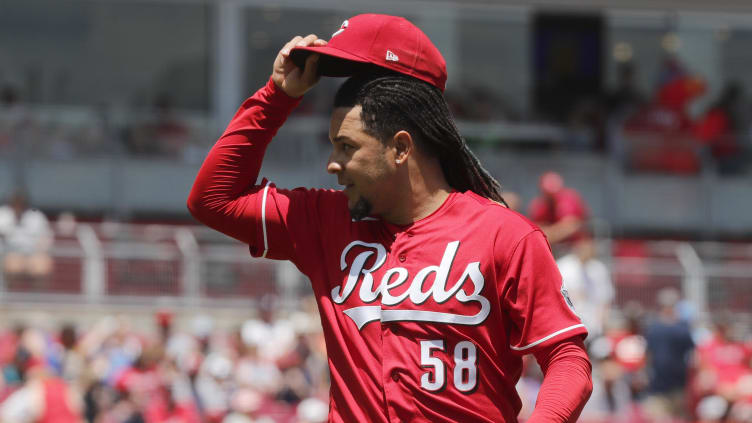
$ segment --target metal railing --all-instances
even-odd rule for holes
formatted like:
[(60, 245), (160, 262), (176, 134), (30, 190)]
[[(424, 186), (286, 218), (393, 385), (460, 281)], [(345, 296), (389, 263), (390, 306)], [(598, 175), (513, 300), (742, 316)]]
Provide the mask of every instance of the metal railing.
[(43, 302), (81, 304), (98, 304), (169, 305), (173, 307), (251, 305), (265, 297), (272, 297), (282, 305), (290, 306), (301, 296), (305, 286), (300, 278), (279, 275), (281, 267), (278, 263), (249, 257), (247, 247), (228, 239), (217, 237), (208, 242), (200, 242), (199, 237), (204, 233), (202, 229), (182, 226), (118, 225), (114, 231), (105, 225), (79, 224), (74, 234), (70, 237), (57, 239), (48, 253), (54, 261), (53, 269), (49, 274), (34, 277), (22, 274), (0, 273), (0, 303), (29, 302)]
[[(0, 304), (22, 301), (80, 304), (131, 304), (143, 306), (165, 304), (178, 307), (211, 306), (251, 306), (263, 301), (273, 301), (281, 307), (293, 307), (311, 289), (291, 263), (251, 258), (245, 245), (204, 228), (187, 226), (106, 224), (79, 224), (75, 232), (67, 236), (58, 235), (49, 253), (54, 263), (52, 273), (39, 278), (0, 275)], [(662, 241), (641, 241), (639, 254), (605, 250), (605, 261), (611, 270), (616, 292), (615, 304), (621, 307), (634, 300), (646, 308), (656, 307), (655, 297), (660, 288), (675, 287), (701, 312), (713, 312), (720, 309), (744, 311), (752, 309), (752, 244)], [(618, 240), (605, 239), (604, 245), (618, 244)]]

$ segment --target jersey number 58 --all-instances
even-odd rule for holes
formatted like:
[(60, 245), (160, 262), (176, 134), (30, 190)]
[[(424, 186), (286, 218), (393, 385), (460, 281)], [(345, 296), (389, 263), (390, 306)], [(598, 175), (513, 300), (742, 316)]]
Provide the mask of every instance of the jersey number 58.
[[(468, 341), (462, 341), (457, 343), (454, 349), (454, 359), (453, 382), (456, 389), (465, 393), (471, 392), (476, 387), (477, 381), (476, 352), (476, 348), (474, 344)], [(421, 354), (421, 367), (430, 369), (421, 376), (421, 388), (434, 392), (442, 390), (445, 386), (446, 380), (446, 371), (444, 362), (439, 358), (433, 355), (435, 350), (444, 352), (445, 348), (443, 340), (424, 340), (420, 342)]]

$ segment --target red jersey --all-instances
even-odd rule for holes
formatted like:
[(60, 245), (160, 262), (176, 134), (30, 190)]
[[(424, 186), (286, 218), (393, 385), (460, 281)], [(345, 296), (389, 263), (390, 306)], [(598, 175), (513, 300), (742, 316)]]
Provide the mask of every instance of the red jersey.
[[(295, 104), (270, 82), (243, 105), (216, 147), (217, 157), (211, 154), (200, 171), (193, 192), (203, 192), (203, 199), (189, 199), (189, 204), (223, 208), (226, 221), (205, 222), (248, 243), (253, 256), (291, 260), (311, 281), (321, 316), (331, 371), (330, 422), (515, 422), (521, 406), (515, 387), (522, 369), (522, 357), (570, 337), (585, 336), (586, 330), (568, 303), (560, 276), (543, 233), (519, 214), (471, 192), (452, 192), (442, 206), (425, 218), (406, 226), (395, 226), (374, 216), (354, 222), (349, 215), (346, 196), (340, 191), (307, 189), (282, 190), (267, 182), (243, 189), (240, 198), (224, 205), (216, 200), (223, 195), (235, 196), (220, 179), (227, 175), (255, 179), (265, 146)], [(245, 162), (229, 163), (225, 158), (247, 154), (252, 147), (259, 152)], [(231, 137), (237, 134), (250, 138), (246, 143)]]
[(70, 394), (68, 386), (63, 380), (56, 378), (49, 378), (42, 382), (44, 401), (43, 413), (36, 422), (41, 423), (73, 423), (80, 422), (81, 418), (76, 411), (72, 409), (69, 403), (69, 398)]
[(740, 378), (752, 373), (752, 349), (743, 343), (729, 340), (725, 340), (717, 336), (705, 344), (698, 348), (698, 353), (701, 363), (715, 371), (717, 378), (717, 383), (721, 384), (736, 383)]
[[(544, 196), (537, 197), (532, 200), (529, 209), (529, 215), (531, 220), (541, 225), (552, 225), (568, 217), (575, 217), (581, 220), (588, 219), (588, 212), (587, 207), (578, 192), (570, 188), (564, 188), (553, 194), (552, 201), (548, 201)], [(562, 241), (569, 242), (581, 239), (586, 235), (584, 229), (579, 230)]]
[(579, 194), (574, 190), (569, 188), (565, 188), (553, 195), (554, 199), (550, 206), (543, 197), (537, 197), (531, 203), (529, 212), (531, 220), (546, 224), (553, 224), (567, 217), (573, 216), (582, 219), (586, 219), (588, 214), (586, 205)]

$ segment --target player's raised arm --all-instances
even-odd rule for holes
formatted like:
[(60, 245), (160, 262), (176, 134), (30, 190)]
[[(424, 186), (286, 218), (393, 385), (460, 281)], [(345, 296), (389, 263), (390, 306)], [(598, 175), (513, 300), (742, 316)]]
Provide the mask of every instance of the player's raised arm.
[(304, 70), (295, 66), (289, 58), (290, 50), (297, 46), (321, 46), (327, 43), (313, 34), (304, 37), (296, 36), (283, 47), (275, 58), (271, 77), (268, 83), (243, 103), (223, 134), (211, 150), (200, 169), (188, 198), (187, 206), (193, 217), (210, 227), (249, 244), (254, 242), (256, 208), (252, 207), (254, 196), (260, 189), (256, 185), (266, 147), (303, 95), (318, 82), (317, 67), (318, 55), (314, 54), (307, 58)]

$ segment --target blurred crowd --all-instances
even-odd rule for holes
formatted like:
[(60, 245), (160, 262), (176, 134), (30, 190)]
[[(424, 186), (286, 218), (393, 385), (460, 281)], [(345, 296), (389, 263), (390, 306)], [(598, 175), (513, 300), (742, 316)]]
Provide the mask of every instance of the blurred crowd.
[(746, 171), (746, 164), (752, 150), (750, 142), (750, 124), (752, 120), (752, 109), (745, 98), (743, 87), (738, 82), (728, 81), (706, 108), (695, 116), (689, 111), (693, 103), (705, 94), (708, 88), (703, 76), (691, 73), (676, 57), (667, 57), (663, 63), (654, 92), (651, 96), (643, 96), (633, 85), (636, 69), (632, 63), (621, 64), (618, 88), (607, 97), (606, 137), (609, 151), (620, 159), (628, 169), (640, 171), (657, 171), (678, 174), (697, 174), (707, 165), (711, 165), (720, 175), (736, 175)]
[[(274, 422), (297, 423), (326, 421), (328, 410), (328, 368), (324, 342), (314, 298), (304, 296), (296, 312), (285, 311), (262, 300), (257, 316), (229, 329), (221, 327), (208, 316), (177, 316), (167, 310), (156, 312), (147, 325), (135, 326), (141, 315), (106, 316), (93, 323), (61, 324), (51, 316), (31, 321), (0, 320), (0, 423), (78, 422), (107, 423), (195, 422), (224, 423)], [(544, 231), (552, 245), (563, 280), (563, 292), (589, 330), (586, 344), (593, 364), (594, 392), (579, 421), (586, 423), (741, 423), (752, 422), (752, 332), (748, 314), (703, 313), (692, 303), (682, 298), (677, 285), (659, 290), (655, 301), (617, 301), (617, 288), (599, 241), (590, 228), (590, 209), (578, 192), (556, 172), (545, 172), (539, 179), (539, 194), (522, 211)], [(22, 193), (16, 193), (0, 211), (0, 238), (3, 242), (3, 271), (7, 283), (34, 286), (41, 278), (50, 277), (52, 229), (44, 214), (29, 207)], [(529, 416), (542, 381), (540, 370), (532, 358), (527, 356), (525, 370), (517, 388), (523, 400), (522, 421)], [(521, 199), (513, 193), (504, 194), (512, 208), (522, 209)]]
[[(702, 111), (691, 113), (692, 103), (710, 95), (705, 78), (689, 70), (676, 56), (668, 55), (664, 58), (651, 93), (644, 92), (637, 84), (639, 64), (631, 61), (617, 63), (615, 84), (597, 94), (572, 93), (566, 112), (555, 115), (545, 112), (545, 107), (526, 117), (511, 110), (503, 99), (484, 90), (462, 87), (448, 91), (447, 96), (454, 114), (460, 120), (479, 122), (531, 122), (541, 124), (555, 123), (563, 128), (563, 136), (557, 140), (501, 140), (496, 144), (500, 146), (525, 147), (536, 146), (574, 151), (587, 151), (610, 155), (630, 171), (681, 174), (696, 174), (706, 167), (715, 170), (722, 175), (735, 175), (746, 172), (752, 148), (750, 132), (752, 120), (752, 110), (741, 83), (729, 81)], [(543, 104), (558, 101), (544, 98)]]
[(201, 423), (206, 422), (229, 423), (271, 422), (310, 423), (326, 421), (328, 413), (328, 371), (324, 342), (313, 299), (308, 298), (298, 312), (282, 315), (269, 311), (230, 330), (218, 328), (210, 317), (201, 315), (190, 318), (184, 330), (177, 330), (173, 313), (164, 310), (155, 314), (153, 327), (134, 327), (131, 316), (106, 316), (86, 327), (64, 324), (57, 329), (53, 318), (46, 324), (26, 325), (22, 322), (0, 331), (0, 420), (4, 423), (48, 422), (139, 423)]
[[(608, 320), (601, 322), (595, 319), (596, 327), (586, 340), (593, 368), (594, 391), (580, 418), (580, 422), (593, 423), (615, 422), (620, 423), (733, 423), (752, 422), (752, 333), (748, 322), (727, 314), (716, 315), (708, 322), (704, 322), (679, 295), (677, 290), (669, 288), (659, 292), (659, 307), (651, 311), (636, 303), (631, 303), (621, 308), (611, 308)], [(518, 387), (525, 400), (522, 419), (531, 412), (542, 377), (536, 365), (530, 359)], [(590, 328), (594, 323), (592, 314), (586, 319), (588, 310), (577, 311)], [(597, 324), (602, 324), (603, 332), (598, 332)], [(574, 297), (575, 308), (580, 303)]]
[(672, 422), (733, 423), (752, 422), (752, 333), (749, 329), (749, 322), (738, 319), (732, 320), (729, 315), (720, 314), (706, 320), (693, 313), (691, 305), (682, 300), (676, 289), (668, 288), (659, 292), (657, 309), (648, 312), (639, 304), (631, 303), (621, 309), (614, 309), (602, 335), (591, 336), (588, 340), (589, 353), (594, 367), (594, 392), (582, 415), (583, 421), (602, 422)]
[[(693, 73), (676, 57), (669, 54), (664, 59), (651, 93), (644, 92), (637, 84), (639, 64), (631, 61), (616, 63), (614, 85), (602, 88), (598, 94), (574, 93), (566, 96), (568, 103), (561, 113), (546, 112), (546, 104), (559, 102), (552, 93), (530, 111), (514, 110), (503, 97), (486, 88), (460, 83), (448, 89), (446, 96), (452, 112), (459, 121), (471, 123), (502, 123), (506, 126), (545, 129), (537, 135), (508, 134), (491, 132), (480, 137), (471, 131), (468, 136), (471, 143), (481, 141), (485, 144), (514, 149), (536, 147), (573, 151), (586, 151), (610, 155), (628, 171), (682, 174), (696, 174), (705, 169), (713, 169), (722, 175), (737, 175), (747, 171), (752, 148), (751, 136), (752, 108), (741, 83), (727, 80), (717, 94), (711, 93), (703, 76)], [(24, 101), (18, 89), (11, 85), (4, 85), (0, 90), (0, 153), (61, 159), (116, 154), (148, 158), (159, 157), (191, 162), (198, 162), (216, 137), (217, 128), (211, 128), (206, 117), (175, 110), (173, 97), (165, 92), (155, 92), (148, 106), (126, 111), (109, 110), (104, 106), (76, 108), (32, 107)], [(296, 116), (325, 118), (339, 80), (328, 80), (308, 95), (294, 112)], [(705, 103), (704, 110), (690, 108), (701, 98)], [(553, 128), (556, 135), (546, 131)]]
[[(326, 421), (328, 410), (328, 370), (324, 342), (313, 299), (306, 298), (300, 311), (289, 314), (267, 312), (230, 330), (219, 328), (209, 316), (189, 317), (183, 330), (176, 329), (173, 315), (165, 310), (155, 314), (152, 327), (134, 328), (133, 316), (106, 316), (88, 326), (65, 324), (55, 329), (53, 320), (29, 325), (22, 323), (0, 330), (0, 421), (6, 423), (46, 422), (143, 423), (158, 422), (182, 423), (205, 422), (232, 423), (270, 422), (297, 423)], [(752, 423), (752, 334), (748, 323), (728, 314), (718, 314), (709, 322), (704, 322), (672, 287), (659, 292), (657, 309), (648, 309), (636, 303), (619, 308), (612, 306), (608, 292), (595, 294), (601, 298), (600, 308), (582, 307), (577, 310), (590, 330), (587, 345), (593, 366), (594, 392), (579, 421), (587, 423), (621, 422), (626, 423)], [(522, 422), (530, 415), (543, 377), (530, 355), (517, 389), (523, 399)], [(588, 291), (572, 287), (575, 308), (586, 304)]]
[[(304, 298), (298, 311), (286, 314), (269, 306), (231, 331), (217, 326), (208, 316), (197, 316), (180, 324), (170, 311), (156, 312), (151, 327), (134, 327), (133, 316), (108, 316), (89, 325), (41, 323), (0, 321), (0, 423), (77, 422), (107, 423), (196, 422), (223, 423), (273, 422), (298, 423), (326, 421), (328, 410), (328, 372), (325, 348), (314, 299)], [(616, 301), (617, 293), (610, 269), (591, 226), (589, 208), (580, 193), (567, 185), (560, 174), (550, 171), (539, 176), (538, 195), (525, 205), (513, 191), (503, 194), (511, 208), (525, 214), (547, 234), (563, 279), (563, 292), (589, 330), (587, 345), (593, 365), (594, 392), (580, 419), (586, 423), (687, 423), (752, 423), (752, 333), (748, 315), (702, 314), (674, 288), (661, 289), (654, 304)], [(627, 64), (620, 68), (618, 88), (596, 101), (586, 101), (572, 113), (567, 148), (609, 152), (632, 171), (658, 171), (687, 174), (701, 171), (705, 159), (712, 161), (721, 175), (743, 172), (747, 132), (741, 88), (731, 83), (702, 115), (692, 119), (687, 106), (707, 89), (702, 79), (688, 73), (677, 61), (668, 60), (660, 84), (652, 97), (641, 94), (633, 85), (635, 68)], [(49, 252), (55, 236), (45, 214), (29, 207), (25, 194), (17, 192), (0, 209), (0, 256), (5, 287), (24, 286), (43, 291), (55, 263)], [(174, 113), (168, 97), (156, 100), (152, 117), (120, 134), (121, 148), (133, 155), (148, 157), (183, 157), (191, 131)], [(4, 114), (0, 114), (0, 152), (12, 149), (12, 136), (34, 134), (35, 127), (11, 90), (2, 92)], [(524, 405), (520, 418), (524, 421), (533, 408), (543, 375), (529, 356), (518, 388)], [(484, 121), (496, 119), (492, 96), (460, 107), (461, 99), (450, 98), (459, 118)], [(76, 154), (51, 137), (48, 153), (55, 157)], [(298, 114), (322, 109), (303, 103)]]
[[(593, 366), (594, 391), (579, 420), (586, 423), (741, 423), (752, 422), (752, 322), (749, 314), (734, 314), (729, 311), (700, 311), (695, 304), (682, 297), (677, 284), (660, 289), (642, 284), (637, 285), (657, 293), (654, 303), (629, 300), (616, 303), (616, 288), (597, 238), (591, 229), (588, 205), (576, 190), (566, 186), (562, 176), (554, 172), (545, 172), (539, 179), (539, 195), (529, 203), (527, 216), (545, 232), (555, 254), (563, 282), (563, 293), (588, 329), (586, 344)], [(524, 403), (521, 420), (530, 415), (542, 380), (542, 373), (529, 355), (518, 388)], [(520, 205), (513, 194), (513, 205)]]
[(119, 155), (146, 158), (164, 158), (193, 163), (202, 159), (207, 147), (213, 141), (205, 117), (200, 120), (196, 114), (182, 113), (175, 110), (172, 97), (165, 93), (158, 93), (148, 107), (135, 108), (127, 111), (109, 110), (106, 106), (78, 107), (47, 105), (32, 105), (25, 102), (17, 89), (11, 85), (0, 86), (0, 155), (17, 159), (36, 158), (65, 159)]

